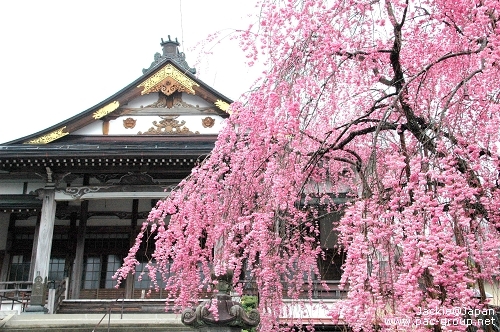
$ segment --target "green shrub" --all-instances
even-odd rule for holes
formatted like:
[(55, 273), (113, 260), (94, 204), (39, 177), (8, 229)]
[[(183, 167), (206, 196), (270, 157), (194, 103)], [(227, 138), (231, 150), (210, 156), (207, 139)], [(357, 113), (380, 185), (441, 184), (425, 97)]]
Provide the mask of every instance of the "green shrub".
[[(253, 309), (257, 309), (258, 305), (258, 298), (257, 296), (243, 295), (241, 298), (241, 304), (245, 311), (248, 312)], [(256, 332), (256, 328), (252, 328), (249, 330), (242, 330), (242, 332)]]

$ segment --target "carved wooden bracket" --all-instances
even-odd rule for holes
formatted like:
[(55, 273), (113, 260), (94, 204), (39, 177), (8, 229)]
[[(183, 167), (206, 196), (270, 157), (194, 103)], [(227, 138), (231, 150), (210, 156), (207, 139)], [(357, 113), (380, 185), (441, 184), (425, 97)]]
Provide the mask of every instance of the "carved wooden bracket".
[(199, 134), (199, 132), (197, 131), (193, 133), (185, 126), (185, 121), (183, 120), (179, 122), (175, 117), (162, 117), (162, 119), (160, 122), (154, 121), (153, 122), (154, 127), (151, 127), (148, 131), (144, 132), (138, 132), (138, 135), (168, 135), (189, 134)]
[(139, 85), (138, 88), (143, 88), (141, 95), (148, 94), (152, 92), (162, 92), (166, 95), (170, 95), (177, 91), (195, 94), (193, 86), (199, 86), (198, 84), (180, 71), (171, 64), (167, 64), (167, 65), (154, 74)]

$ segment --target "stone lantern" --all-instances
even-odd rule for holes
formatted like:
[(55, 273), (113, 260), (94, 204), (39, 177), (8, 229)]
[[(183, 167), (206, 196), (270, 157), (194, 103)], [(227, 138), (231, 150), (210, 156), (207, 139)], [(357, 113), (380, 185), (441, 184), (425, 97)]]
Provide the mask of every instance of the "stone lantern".
[[(230, 293), (233, 275), (233, 271), (228, 271), (226, 274), (216, 277), (218, 282), (216, 287), (218, 291), (210, 300), (205, 301), (195, 308), (189, 308), (183, 311), (181, 318), (182, 323), (186, 325), (200, 330), (204, 332), (239, 332), (243, 329), (249, 329), (258, 325), (260, 321), (260, 316), (258, 311), (254, 309), (247, 313), (239, 302), (235, 301), (231, 298)], [(214, 299), (217, 301), (218, 319), (208, 310)]]

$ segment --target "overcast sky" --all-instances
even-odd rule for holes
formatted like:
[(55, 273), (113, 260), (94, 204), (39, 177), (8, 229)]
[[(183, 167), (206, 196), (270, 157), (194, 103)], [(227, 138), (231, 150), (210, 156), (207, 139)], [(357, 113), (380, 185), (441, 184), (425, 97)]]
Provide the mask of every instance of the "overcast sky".
[(154, 58), (154, 54), (161, 51), (160, 41), (170, 35), (173, 39), (177, 37), (191, 67), (195, 66), (200, 79), (233, 100), (249, 89), (260, 72), (255, 68), (247, 68), (244, 57), (236, 42), (227, 37), (219, 44), (210, 43), (204, 49), (211, 49), (212, 55), (200, 55), (201, 48), (196, 46), (204, 42), (209, 34), (221, 31), (221, 36), (229, 35), (236, 29), (244, 29), (256, 20), (255, 0), (162, 0), (123, 1), (105, 0), (68, 1), (64, 0), (31, 0), (25, 1), (5, 0), (0, 2), (0, 67), (0, 95), (2, 102), (0, 143), (26, 136), (51, 126), (91, 107), (123, 88), (142, 75), (142, 68), (148, 68)]

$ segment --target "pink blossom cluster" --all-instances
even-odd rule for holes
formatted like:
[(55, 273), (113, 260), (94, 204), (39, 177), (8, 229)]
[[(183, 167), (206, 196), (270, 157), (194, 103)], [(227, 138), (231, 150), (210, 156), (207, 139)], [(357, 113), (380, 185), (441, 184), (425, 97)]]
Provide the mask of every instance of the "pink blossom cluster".
[[(260, 3), (258, 24), (241, 33), (240, 42), (250, 62), (264, 61), (268, 69), (253, 91), (231, 106), (232, 113), (211, 154), (166, 200), (160, 202), (150, 215), (118, 275), (121, 280), (134, 270), (142, 234), (151, 229), (156, 231), (156, 247), (150, 269), (163, 273), (171, 299), (181, 306), (191, 306), (197, 295), (212, 289), (211, 270), (217, 275), (233, 270), (235, 291), (244, 292), (240, 279), (250, 279), (258, 286), (261, 331), (276, 331), (282, 318), (291, 314), (282, 298), (300, 299), (307, 293), (311, 302), (313, 281), (321, 278), (317, 262), (324, 257), (318, 221), (320, 214), (343, 210), (343, 217), (335, 227), (340, 233), (338, 246), (347, 253), (342, 279), (348, 297), (330, 308), (333, 321), (359, 331), (398, 329), (383, 322), (390, 317), (416, 319), (420, 311), (447, 312), (446, 308), (481, 308), (488, 303), (484, 285), (495, 284), (499, 275), (500, 223), (499, 174), (500, 108), (500, 2), (495, 0), (268, 0)], [(334, 197), (347, 196), (349, 202), (339, 207)], [(415, 330), (428, 330), (428, 326), (417, 326)], [(303, 318), (294, 322), (307, 325)]]

